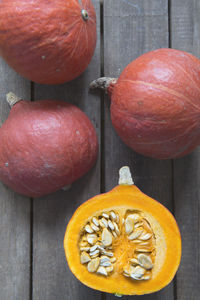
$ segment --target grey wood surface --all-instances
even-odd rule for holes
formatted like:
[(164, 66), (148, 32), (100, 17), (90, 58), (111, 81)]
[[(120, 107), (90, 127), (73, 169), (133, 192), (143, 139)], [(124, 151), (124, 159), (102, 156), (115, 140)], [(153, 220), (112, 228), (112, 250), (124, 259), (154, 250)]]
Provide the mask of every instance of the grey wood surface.
[[(147, 158), (135, 153), (123, 144), (112, 127), (110, 117), (110, 99), (102, 94), (88, 92), (89, 82), (95, 78), (105, 75), (118, 77), (125, 66), (135, 58), (145, 52), (162, 47), (171, 47), (188, 51), (200, 57), (200, 0), (93, 0), (96, 8), (98, 24), (98, 41), (96, 51), (92, 61), (85, 73), (71, 83), (55, 86), (32, 84), (18, 75), (12, 70), (0, 58), (0, 126), (8, 116), (9, 108), (5, 100), (5, 95), (9, 90), (28, 100), (34, 100), (51, 98), (68, 101), (79, 106), (90, 118), (95, 126), (99, 139), (100, 148), (98, 161), (94, 168), (84, 177), (72, 185), (71, 189), (67, 191), (60, 191), (48, 196), (32, 200), (15, 193), (0, 183), (0, 300), (115, 300), (114, 296), (89, 289), (80, 283), (70, 272), (65, 259), (63, 247), (63, 241), (66, 225), (77, 207), (84, 201), (100, 192), (108, 191), (117, 184), (119, 168), (124, 165), (130, 166), (136, 185), (144, 192), (163, 203), (175, 214), (182, 233), (183, 245), (183, 253), (181, 265), (176, 278), (170, 285), (161, 291), (150, 295), (141, 296), (137, 299), (150, 300), (198, 300), (200, 296), (200, 251), (199, 205), (200, 201), (199, 186), (200, 153), (198, 149), (184, 159), (160, 161)], [(122, 298), (125, 299), (136, 299), (136, 296)]]
[[(67, 266), (63, 248), (63, 240), (67, 223), (78, 206), (89, 198), (100, 193), (100, 150), (99, 153), (99, 158), (94, 168), (83, 178), (74, 183), (68, 191), (60, 191), (51, 195), (38, 199), (34, 199), (33, 204), (33, 295), (33, 299), (42, 300), (53, 300), (76, 299), (82, 300), (86, 299), (90, 300), (95, 299), (100, 300), (101, 293), (88, 288), (81, 284), (73, 275)], [(34, 85), (34, 99), (60, 99), (75, 104), (87, 114), (95, 126), (100, 141), (101, 118), (100, 101), (98, 95), (88, 93), (89, 83), (95, 78), (100, 77), (100, 28), (99, 24), (100, 20), (100, 8), (99, 1), (92, 1), (95, 4), (98, 24), (97, 28), (98, 40), (95, 54), (87, 70), (77, 79), (70, 83), (57, 86)]]
[[(160, 1), (146, 0), (129, 1), (130, 5), (126, 1), (118, 0), (111, 0), (109, 1), (104, 1), (104, 70), (105, 76), (117, 77), (128, 63), (145, 52), (162, 47), (168, 47), (168, 2), (165, 0)], [(119, 168), (124, 165), (129, 165), (131, 169), (136, 185), (144, 192), (158, 200), (172, 210), (173, 205), (172, 200), (172, 178), (171, 161), (161, 161), (143, 157), (137, 154), (124, 145), (115, 132), (111, 124), (109, 104), (109, 99), (105, 96), (105, 109), (104, 150), (105, 171), (104, 169), (105, 189), (107, 191), (117, 184), (118, 174)], [(151, 295), (141, 296), (140, 299), (173, 300), (174, 298), (173, 283), (160, 292)], [(116, 299), (111, 295), (107, 295), (106, 300)], [(136, 299), (133, 295), (132, 299)]]
[[(4, 300), (11, 299), (29, 299), (30, 277), (30, 200), (27, 198), (16, 194), (0, 182), (0, 299)], [(7, 65), (0, 57), (0, 125), (4, 122), (8, 115), (10, 110), (9, 106), (6, 101), (6, 93), (10, 91), (14, 92), (20, 96), (26, 98), (30, 98), (30, 83), (26, 80), (23, 79), (7, 66)]]
[[(181, 231), (183, 247), (182, 253), (182, 261), (177, 276), (177, 299), (186, 300), (200, 299), (200, 226), (200, 191), (199, 187), (200, 179), (199, 171), (200, 165), (200, 150), (198, 149), (191, 154), (181, 159), (174, 160), (174, 188), (175, 210), (175, 214)], [(198, 0), (191, 1), (183, 0), (171, 0), (171, 44), (172, 48), (180, 49), (191, 53), (200, 58), (200, 1)]]

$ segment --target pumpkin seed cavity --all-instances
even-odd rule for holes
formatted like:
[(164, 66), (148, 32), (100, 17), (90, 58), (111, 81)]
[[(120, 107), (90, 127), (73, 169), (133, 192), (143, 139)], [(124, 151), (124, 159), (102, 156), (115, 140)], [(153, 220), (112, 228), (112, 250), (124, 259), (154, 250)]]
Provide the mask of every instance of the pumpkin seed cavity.
[[(110, 276), (115, 269), (115, 265), (118, 271), (129, 280), (134, 280), (134, 281), (151, 279), (156, 254), (155, 247), (156, 240), (150, 224), (142, 215), (140, 211), (130, 211), (128, 210), (122, 218), (116, 211), (106, 211), (97, 216), (93, 216), (85, 225), (82, 231), (79, 243), (80, 255), (80, 263), (86, 265), (88, 271), (105, 277)], [(123, 248), (123, 241), (126, 241), (124, 248), (120, 253), (121, 257), (117, 254), (118, 260), (115, 256), (115, 250), (119, 245)], [(123, 265), (120, 271), (121, 262), (117, 265), (118, 261), (122, 257), (123, 261)], [(125, 263), (124, 264), (124, 256), (125, 257)]]

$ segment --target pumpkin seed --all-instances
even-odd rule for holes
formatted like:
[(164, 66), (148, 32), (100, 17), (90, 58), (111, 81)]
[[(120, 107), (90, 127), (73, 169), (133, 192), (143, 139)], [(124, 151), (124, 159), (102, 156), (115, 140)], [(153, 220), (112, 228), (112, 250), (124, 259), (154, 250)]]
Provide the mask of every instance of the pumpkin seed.
[(106, 262), (110, 262), (111, 261), (109, 257), (105, 256), (101, 256), (100, 259), (100, 264)]
[(86, 232), (91, 233), (93, 233), (94, 232), (92, 228), (91, 229), (90, 225), (86, 225), (85, 228)]
[(90, 253), (90, 257), (93, 258), (99, 257), (99, 254), (97, 253), (92, 255)]
[(120, 215), (116, 214), (116, 219), (115, 221), (118, 225), (119, 221), (119, 216)]
[(142, 242), (141, 241), (140, 246), (144, 246), (149, 245), (150, 246), (149, 242)]
[(108, 246), (110, 246), (112, 243), (112, 235), (108, 230), (107, 228), (104, 228), (102, 232), (102, 241), (103, 245)]
[(92, 252), (90, 252), (90, 256), (95, 256), (93, 255), (99, 254), (99, 250), (98, 249)]
[(135, 224), (137, 222), (141, 219), (141, 218), (139, 214), (133, 213), (135, 214), (129, 214), (128, 217), (129, 218), (133, 220)]
[(102, 219), (99, 220), (99, 224), (102, 228), (106, 228), (105, 224), (102, 222)]
[(147, 253), (151, 253), (153, 250), (146, 248), (138, 248), (134, 250), (137, 252), (142, 252)]
[(88, 234), (87, 236), (87, 240), (89, 244), (94, 245), (97, 241), (97, 235), (95, 234)]
[(153, 268), (153, 264), (151, 259), (150, 256), (143, 254), (139, 254), (137, 257), (138, 261), (140, 265), (141, 266), (148, 270)]
[(100, 261), (99, 257), (93, 259), (88, 263), (87, 267), (88, 271), (92, 273), (96, 271), (98, 269)]
[(128, 217), (127, 217), (125, 221), (125, 230), (127, 234), (131, 234), (129, 233), (133, 232), (134, 228), (134, 220)]
[(98, 249), (102, 252), (106, 251), (105, 250), (103, 247), (98, 245)]
[(117, 235), (115, 231), (112, 231), (113, 236), (116, 238), (117, 238)]
[(120, 232), (118, 226), (114, 221), (113, 224), (115, 228), (116, 234), (119, 235), (120, 235)]
[(102, 218), (101, 221), (105, 226), (107, 229), (108, 225), (108, 221), (104, 218)]
[(92, 223), (91, 226), (92, 229), (97, 232), (100, 230), (99, 227)]
[(136, 244), (141, 244), (142, 241), (137, 239), (136, 239), (132, 241)]
[(145, 275), (140, 278), (143, 280), (149, 280), (151, 278), (150, 275)]
[(135, 224), (135, 228), (142, 227), (143, 225), (143, 223), (141, 222), (139, 222)]
[(97, 273), (102, 275), (107, 276), (107, 272), (105, 268), (102, 266), (100, 266), (97, 271)]
[(113, 257), (109, 260), (113, 263), (117, 262), (116, 261), (116, 258), (114, 257)]
[(114, 221), (116, 220), (116, 215), (112, 210), (110, 213), (111, 220)]
[(148, 233), (144, 234), (142, 234), (139, 239), (145, 241), (143, 240), (147, 240), (151, 238), (152, 234)]
[(111, 262), (107, 261), (105, 262), (100, 262), (100, 266), (108, 267), (112, 265)]
[(108, 225), (111, 230), (114, 230), (115, 228), (113, 224), (109, 219), (108, 221)]
[(109, 219), (109, 215), (106, 213), (102, 213), (102, 216), (107, 219)]
[(82, 247), (81, 246), (80, 251), (84, 251), (88, 252), (90, 249), (90, 247)]
[(81, 242), (80, 245), (80, 247), (85, 247), (89, 244), (88, 243), (84, 241), (85, 242)]
[(123, 270), (124, 272), (130, 275), (130, 274), (134, 272), (135, 268), (133, 266), (129, 265), (123, 268)]
[(109, 273), (113, 271), (114, 269), (115, 268), (111, 265), (112, 266), (106, 267), (106, 271)]
[(133, 272), (131, 272), (130, 276), (132, 277), (130, 278), (136, 279), (140, 278), (145, 274), (145, 270), (139, 266), (135, 267)]
[(130, 275), (131, 278), (136, 280), (140, 280), (140, 276), (141, 278), (140, 274), (139, 276), (136, 274), (133, 273), (131, 274)]
[(98, 245), (95, 245), (90, 248), (90, 252), (91, 252), (95, 251), (98, 247)]
[(133, 265), (135, 265), (139, 264), (137, 259), (135, 258), (133, 258), (129, 260)]
[(113, 257), (115, 255), (111, 252), (108, 252), (104, 250), (104, 252), (103, 252), (106, 256)]
[(91, 262), (91, 259), (88, 253), (84, 251), (81, 253), (81, 263), (84, 264), (89, 262), (90, 260)]
[(99, 222), (97, 218), (95, 216), (94, 218), (93, 216), (92, 221), (96, 226), (99, 226)]
[(142, 230), (138, 230), (136, 231), (135, 231), (127, 237), (129, 238), (127, 239), (132, 240), (136, 239), (142, 234)]

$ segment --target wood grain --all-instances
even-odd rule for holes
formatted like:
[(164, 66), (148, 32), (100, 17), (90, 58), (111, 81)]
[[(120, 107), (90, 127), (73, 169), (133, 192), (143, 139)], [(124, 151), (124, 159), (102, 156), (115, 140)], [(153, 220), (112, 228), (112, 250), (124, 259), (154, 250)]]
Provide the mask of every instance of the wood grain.
[[(135, 182), (141, 190), (158, 200), (175, 213), (182, 234), (183, 248), (182, 262), (177, 276), (177, 280), (161, 291), (150, 295), (141, 296), (140, 300), (198, 300), (200, 293), (200, 226), (200, 191), (199, 187), (200, 152), (199, 148), (187, 157), (173, 161), (160, 161), (144, 157), (134, 152), (124, 145), (113, 129), (110, 118), (110, 101), (107, 96), (88, 92), (88, 85), (90, 81), (102, 75), (117, 77), (128, 63), (143, 53), (157, 48), (170, 46), (174, 48), (191, 52), (200, 58), (200, 0), (174, 0), (93, 0), (96, 7), (98, 23), (98, 42), (96, 52), (90, 65), (82, 76), (70, 83), (58, 86), (35, 85), (31, 94), (31, 86), (30, 82), (20, 77), (0, 58), (0, 126), (7, 119), (9, 108), (5, 100), (6, 93), (11, 91), (28, 100), (34, 95), (34, 100), (48, 98), (62, 99), (77, 105), (89, 116), (96, 128), (99, 138), (102, 143), (97, 164), (87, 175), (72, 185), (71, 189), (67, 191), (60, 191), (49, 196), (33, 200), (33, 215), (31, 211), (31, 199), (18, 195), (0, 182), (0, 299), (5, 300), (94, 300), (115, 300), (114, 296), (89, 289), (80, 283), (72, 274), (67, 265), (62, 244), (67, 223), (78, 206), (87, 199), (101, 191), (108, 191), (117, 184), (119, 168), (124, 165), (130, 166)], [(103, 21), (103, 30), (100, 42), (100, 19)], [(100, 17), (100, 2), (103, 2), (103, 18)], [(100, 55), (101, 51), (104, 55), (103, 65)], [(137, 299), (136, 296), (122, 298), (125, 299)], [(104, 104), (100, 104), (100, 96)], [(104, 113), (101, 117), (101, 109)]]
[[(183, 158), (174, 161), (174, 187), (175, 209), (175, 214), (181, 231), (183, 247), (182, 254), (182, 261), (177, 276), (177, 299), (186, 300), (194, 300), (199, 299), (200, 291), (200, 237), (200, 189), (199, 185), (200, 179), (199, 171), (200, 165), (200, 150), (198, 149), (191, 154)], [(190, 52), (200, 58), (200, 1), (172, 0), (171, 3), (171, 43), (172, 47), (178, 49)]]
[[(29, 299), (30, 261), (30, 199), (16, 194), (0, 182), (0, 299), (8, 299), (12, 300), (17, 299)], [(19, 76), (0, 58), (0, 125), (7, 119), (10, 109), (6, 101), (6, 93), (11, 91), (25, 98), (30, 99), (30, 83)]]
[[(145, 52), (162, 47), (168, 47), (168, 1), (140, 0), (133, 1), (111, 0), (109, 1), (104, 1), (104, 70), (105, 76), (118, 77), (126, 65), (134, 59)], [(121, 166), (126, 165), (130, 166), (136, 184), (144, 192), (158, 200), (172, 210), (172, 178), (171, 161), (163, 161), (155, 160), (141, 156), (125, 146), (115, 132), (111, 124), (109, 105), (109, 99), (105, 96), (105, 119), (104, 142), (104, 158), (105, 168), (104, 172), (105, 180), (105, 190), (107, 191), (117, 184), (118, 180), (118, 171)], [(173, 300), (173, 283), (160, 292), (150, 295), (139, 297), (142, 299)], [(111, 295), (106, 295), (107, 300), (116, 299)], [(130, 299), (125, 297), (122, 299)]]
[[(100, 152), (97, 165), (85, 176), (72, 185), (71, 189), (67, 191), (60, 191), (49, 196), (38, 199), (34, 199), (33, 228), (33, 300), (72, 300), (95, 299), (100, 300), (102, 293), (87, 288), (76, 279), (68, 268), (65, 258), (63, 246), (63, 240), (67, 223), (79, 205), (83, 202), (100, 192)], [(77, 79), (72, 82), (63, 85), (53, 86), (35, 85), (35, 100), (49, 98), (64, 100), (75, 104), (85, 112), (91, 120), (95, 127), (100, 140), (100, 127), (101, 122), (100, 109), (100, 100), (98, 95), (90, 94), (88, 90), (89, 83), (95, 78), (100, 76), (100, 35), (99, 22), (100, 18), (99, 1), (93, 1), (96, 7), (96, 11), (98, 20), (98, 41), (96, 51), (92, 61), (86, 71)]]

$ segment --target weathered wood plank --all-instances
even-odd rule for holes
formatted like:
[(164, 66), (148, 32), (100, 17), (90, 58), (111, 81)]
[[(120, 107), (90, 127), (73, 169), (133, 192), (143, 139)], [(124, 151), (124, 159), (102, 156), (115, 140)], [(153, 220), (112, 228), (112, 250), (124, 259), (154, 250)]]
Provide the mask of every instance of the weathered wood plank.
[[(34, 199), (33, 261), (33, 300), (55, 300), (59, 299), (90, 300), (95, 299), (100, 300), (101, 293), (90, 289), (81, 284), (71, 273), (66, 263), (63, 246), (63, 239), (67, 223), (78, 206), (89, 198), (100, 192), (100, 159), (91, 172), (75, 183), (74, 183), (69, 191), (60, 191), (52, 195), (44, 197), (41, 199)], [(98, 96), (88, 93), (89, 82), (100, 75), (100, 47), (99, 24), (98, 22), (98, 41), (95, 55), (90, 65), (84, 74), (79, 78), (70, 83), (58, 86), (47, 86), (35, 85), (35, 99), (53, 98), (67, 101), (77, 105), (87, 114), (92, 121), (100, 138), (100, 100)], [(93, 1), (96, 7), (97, 18), (99, 23), (100, 17), (99, 1)]]
[[(0, 182), (0, 264), (0, 299), (8, 299), (12, 300), (19, 299), (29, 299), (30, 259), (30, 200), (27, 198), (16, 194)], [(23, 79), (7, 66), (7, 65), (0, 57), (0, 125), (6, 120), (10, 110), (5, 97), (7, 92), (12, 91), (22, 97), (30, 99), (30, 85), (27, 81)]]
[[(174, 161), (174, 187), (175, 209), (175, 213), (182, 235), (183, 248), (181, 265), (177, 275), (177, 299), (185, 300), (189, 299), (192, 300), (199, 299), (200, 291), (200, 267), (199, 263), (200, 257), (200, 229), (199, 225), (200, 213), (200, 189), (199, 185), (200, 179), (199, 173), (200, 163), (200, 151), (198, 148), (190, 155)], [(200, 21), (199, 17), (200, 13), (200, 1), (196, 0), (192, 1), (182, 0), (171, 0), (171, 43), (172, 47), (178, 49), (190, 52), (200, 58)]]
[[(104, 1), (104, 70), (105, 76), (117, 77), (126, 65), (138, 56), (148, 51), (162, 47), (168, 47), (168, 0), (155, 1), (151, 0), (138, 0), (134, 1), (118, 0)], [(172, 188), (171, 184), (172, 178), (171, 161), (162, 161), (150, 159), (137, 154), (123, 144), (115, 132), (111, 125), (109, 107), (109, 100), (105, 96), (105, 130), (104, 134), (105, 162), (105, 190), (107, 191), (117, 184), (118, 174), (119, 168), (124, 165), (130, 165), (135, 182), (144, 192), (160, 201), (172, 210)], [(173, 283), (160, 292), (147, 296), (139, 297), (142, 299), (159, 299), (173, 300)], [(107, 300), (116, 299), (111, 295), (106, 295)], [(122, 299), (130, 299), (125, 297)]]

